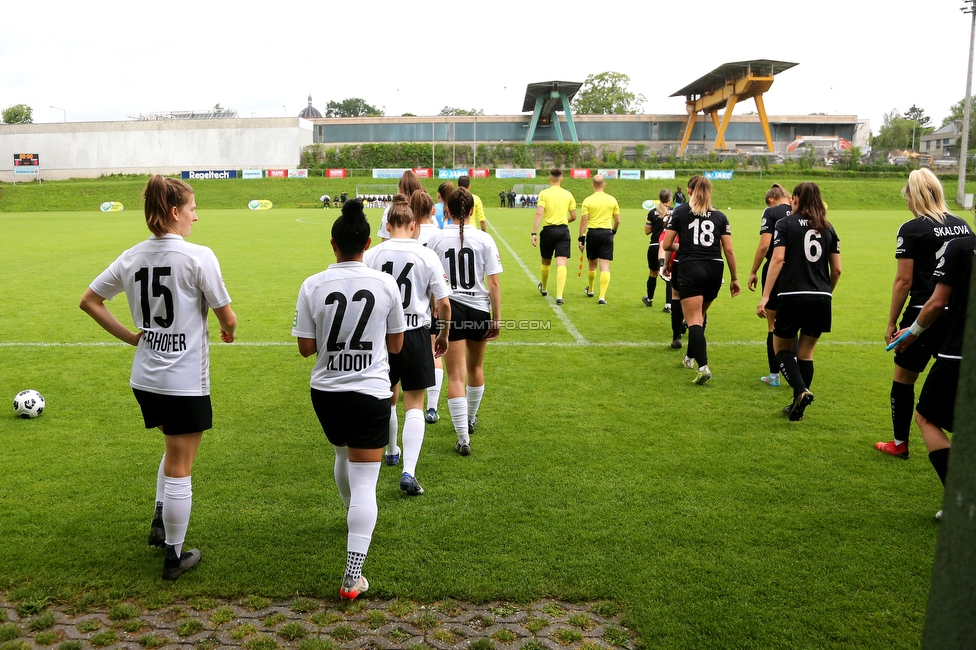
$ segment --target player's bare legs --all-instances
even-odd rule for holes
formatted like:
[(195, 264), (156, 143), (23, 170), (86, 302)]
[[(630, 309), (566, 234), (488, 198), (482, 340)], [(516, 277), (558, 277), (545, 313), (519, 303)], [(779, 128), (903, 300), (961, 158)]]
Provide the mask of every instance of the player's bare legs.
[(467, 372), (466, 351), (471, 342), (466, 340), (452, 341), (444, 358), (446, 370), (448, 377), (448, 405), (454, 427), (458, 437), (458, 445), (470, 447), (470, 440), (468, 426), (468, 406), (465, 388), (466, 386)]

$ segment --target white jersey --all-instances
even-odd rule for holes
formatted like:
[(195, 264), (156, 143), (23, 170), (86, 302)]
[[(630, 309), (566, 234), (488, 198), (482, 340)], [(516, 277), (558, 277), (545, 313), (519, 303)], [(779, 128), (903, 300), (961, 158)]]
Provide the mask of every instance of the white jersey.
[(420, 225), (420, 232), (417, 241), (423, 246), (427, 246), (428, 243), (431, 237), (441, 232), (441, 228), (436, 223), (425, 223)]
[(489, 234), (469, 225), (464, 228), (464, 243), (461, 247), (458, 225), (448, 225), (428, 241), (428, 248), (434, 250), (443, 268), (452, 291), (452, 299), (467, 306), (491, 312), (489, 295), (485, 282), (487, 276), (499, 274), (503, 271), (497, 247), (493, 239)]
[(388, 217), (390, 206), (387, 206), (384, 211), (381, 218), (381, 223), (378, 231), (377, 236), (384, 240), (387, 240), (391, 238), (391, 235), (388, 229)]
[(134, 324), (144, 333), (138, 344), (131, 371), (130, 384), (135, 389), (164, 395), (185, 396), (210, 395), (208, 309), (223, 307), (232, 302), (223, 283), (217, 258), (209, 248), (187, 242), (179, 235), (167, 234), (162, 237), (155, 236), (125, 251), (90, 284), (90, 290), (108, 300), (125, 291)]
[(317, 358), (311, 374), (310, 386), (317, 390), (332, 392), (356, 392), (382, 399), (391, 397), (386, 334), (404, 332), (406, 328), (396, 281), (389, 275), (369, 268), (361, 262), (344, 262), (330, 265), (327, 269), (306, 279), (300, 288), (292, 333), (296, 337), (316, 340)]
[(438, 300), (450, 296), (451, 292), (447, 284), (447, 279), (435, 253), (419, 244), (416, 239), (394, 238), (364, 252), (363, 261), (370, 268), (390, 274), (395, 280), (401, 294), (401, 300), (407, 329), (428, 328), (431, 323), (430, 296)]

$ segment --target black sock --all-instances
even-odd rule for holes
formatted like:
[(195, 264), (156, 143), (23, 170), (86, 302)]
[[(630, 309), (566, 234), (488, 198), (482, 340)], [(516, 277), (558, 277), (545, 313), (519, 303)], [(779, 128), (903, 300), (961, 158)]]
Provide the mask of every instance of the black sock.
[(688, 329), (688, 356), (697, 361), (699, 367), (708, 365), (707, 356), (707, 347), (703, 327), (699, 325), (690, 325)]
[(930, 452), (929, 455), (930, 462), (937, 473), (943, 485), (945, 485), (950, 452), (950, 448), (944, 448)]
[(654, 277), (648, 277), (647, 284), (647, 295), (649, 300), (653, 300), (656, 288), (657, 278), (656, 276)]
[(796, 357), (798, 356), (798, 344), (799, 336), (797, 336), (797, 337), (793, 339), (793, 342), (791, 350), (793, 356)]
[(890, 396), (892, 422), (895, 440), (907, 442), (909, 438), (914, 410), (914, 385), (901, 383), (893, 381)]
[(766, 344), (767, 357), (770, 374), (779, 373), (779, 368), (776, 361), (776, 357), (773, 346), (773, 333), (769, 332), (767, 335)]
[(801, 377), (808, 390), (810, 389), (814, 375), (814, 364), (813, 360), (801, 360), (797, 359), (797, 364)]
[(673, 337), (673, 339), (680, 339), (683, 332), (683, 328), (682, 324), (683, 320), (683, 311), (679, 300), (671, 300), (671, 322)]
[(794, 399), (807, 389), (806, 388), (795, 358), (790, 351), (784, 350), (776, 354), (776, 360), (780, 371), (794, 391)]

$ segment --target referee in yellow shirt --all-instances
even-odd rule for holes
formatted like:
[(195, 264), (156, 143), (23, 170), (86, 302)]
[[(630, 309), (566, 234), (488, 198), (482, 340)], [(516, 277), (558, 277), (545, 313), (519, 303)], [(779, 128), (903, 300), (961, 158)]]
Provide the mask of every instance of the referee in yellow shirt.
[[(548, 295), (548, 283), (550, 266), (555, 253), (557, 266), (557, 280), (556, 305), (564, 304), (563, 295), (567, 274), (567, 260), (570, 254), (570, 236), (568, 224), (576, 220), (576, 202), (571, 192), (561, 187), (562, 173), (560, 169), (552, 168), (549, 177), (550, 187), (539, 193), (538, 204), (531, 236), (533, 245), (541, 248), (541, 271), (542, 281), (537, 286), (543, 296)], [(539, 233), (540, 221), (543, 227)]]
[(615, 198), (605, 192), (605, 178), (598, 174), (591, 180), (595, 192), (582, 202), (582, 214), (579, 229), (579, 246), (581, 253), (586, 247), (586, 255), (589, 263), (588, 284), (584, 291), (589, 298), (594, 296), (593, 290), (598, 261), (600, 268), (600, 290), (598, 304), (603, 305), (607, 304), (606, 295), (610, 280), (610, 263), (613, 258), (613, 244), (620, 220), (619, 206)]

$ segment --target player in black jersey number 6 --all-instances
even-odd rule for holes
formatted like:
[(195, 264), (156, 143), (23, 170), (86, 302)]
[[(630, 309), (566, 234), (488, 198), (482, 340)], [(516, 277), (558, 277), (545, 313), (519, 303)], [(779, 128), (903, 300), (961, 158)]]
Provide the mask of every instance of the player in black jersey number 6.
[[(815, 398), (809, 389), (814, 375), (813, 353), (820, 336), (831, 329), (831, 298), (841, 273), (839, 240), (832, 226), (826, 219), (826, 208), (818, 186), (813, 183), (799, 183), (794, 190), (791, 199), (793, 213), (777, 222), (773, 238), (773, 252), (762, 297), (757, 307), (757, 316), (765, 319), (767, 305), (774, 287), (778, 289), (780, 302), (774, 326), (773, 346), (780, 371), (793, 389), (794, 399), (784, 410), (792, 421), (803, 420), (804, 410)], [(799, 333), (797, 356), (793, 356), (793, 343)]]

